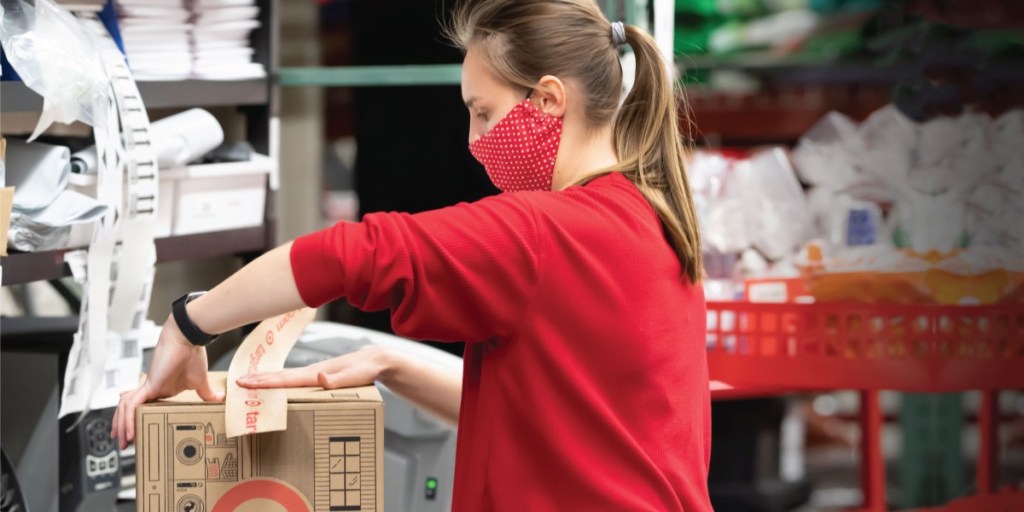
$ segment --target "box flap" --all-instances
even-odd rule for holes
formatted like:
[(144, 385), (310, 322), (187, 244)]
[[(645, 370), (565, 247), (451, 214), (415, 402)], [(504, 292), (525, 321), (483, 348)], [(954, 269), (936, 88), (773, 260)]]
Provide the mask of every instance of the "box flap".
[[(366, 386), (328, 390), (318, 387), (288, 388), (287, 393), (288, 402), (302, 403), (317, 402), (382, 402), (382, 398), (376, 386)], [(194, 390), (189, 390), (169, 398), (162, 399), (155, 403), (180, 404), (194, 404), (205, 403)], [(223, 392), (226, 388), (227, 372), (210, 372), (209, 377), (211, 385), (214, 390)]]

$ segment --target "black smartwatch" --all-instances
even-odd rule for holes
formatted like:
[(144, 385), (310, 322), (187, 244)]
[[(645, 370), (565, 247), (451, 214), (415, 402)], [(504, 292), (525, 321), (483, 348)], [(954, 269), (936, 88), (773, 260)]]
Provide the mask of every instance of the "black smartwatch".
[(179, 329), (192, 345), (199, 346), (204, 346), (208, 345), (217, 339), (219, 335), (209, 335), (198, 328), (188, 315), (186, 305), (193, 300), (205, 294), (207, 292), (192, 292), (182, 296), (173, 302), (172, 307), (172, 313), (175, 321)]

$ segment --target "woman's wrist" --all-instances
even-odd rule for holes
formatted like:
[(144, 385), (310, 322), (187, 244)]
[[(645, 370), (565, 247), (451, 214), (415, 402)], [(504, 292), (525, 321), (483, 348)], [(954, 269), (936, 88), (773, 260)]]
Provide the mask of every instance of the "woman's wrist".
[(207, 304), (209, 291), (207, 293), (186, 304), (185, 308), (188, 315), (192, 322), (199, 330), (208, 335), (212, 336), (222, 334), (226, 329), (220, 329), (215, 324), (215, 319), (210, 316), (218, 310)]
[(164, 324), (164, 329), (171, 338), (175, 344), (179, 344), (187, 348), (196, 348), (187, 339), (181, 331), (172, 313), (170, 314)]
[(376, 357), (380, 366), (377, 379), (381, 383), (388, 386), (400, 380), (407, 367), (409, 360), (396, 352), (386, 348), (379, 347), (374, 349), (379, 351)]

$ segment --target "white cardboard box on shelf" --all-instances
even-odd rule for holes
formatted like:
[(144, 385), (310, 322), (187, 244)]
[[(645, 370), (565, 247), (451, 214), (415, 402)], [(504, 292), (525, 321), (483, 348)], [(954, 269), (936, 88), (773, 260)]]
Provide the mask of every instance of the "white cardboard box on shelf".
[(259, 226), (263, 224), (266, 200), (267, 181), (273, 164), (269, 157), (254, 155), (254, 159), (248, 162), (213, 164), (201, 166), (191, 166), (183, 170), (183, 175), (177, 182), (172, 235), (182, 235)]
[[(251, 161), (195, 165), (180, 169), (161, 170), (155, 236), (161, 238), (177, 235), (184, 235), (252, 227), (262, 225), (264, 220), (267, 180), (274, 164), (268, 156), (254, 154)], [(96, 177), (88, 175), (72, 175), (71, 188), (94, 197)], [(73, 227), (69, 247), (82, 247), (88, 245), (92, 234), (92, 225)]]

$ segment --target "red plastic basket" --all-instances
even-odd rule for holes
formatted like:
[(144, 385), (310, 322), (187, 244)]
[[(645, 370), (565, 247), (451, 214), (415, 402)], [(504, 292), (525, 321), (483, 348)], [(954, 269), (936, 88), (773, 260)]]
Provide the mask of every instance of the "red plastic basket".
[[(737, 302), (709, 302), (707, 338), (710, 377), (734, 388), (721, 398), (794, 391), (851, 389), (860, 391), (861, 461), (861, 483), (866, 511), (886, 511), (885, 464), (881, 449), (882, 416), (878, 396), (880, 390), (932, 392), (983, 390), (979, 417), (980, 452), (976, 467), (975, 485), (978, 495), (955, 506), (985, 502), (993, 495), (998, 479), (997, 406), (999, 389), (1024, 389), (1024, 306), (992, 306), (886, 305), (874, 304), (772, 304)], [(1005, 498), (1019, 504), (1020, 495), (1016, 494)], [(948, 510), (962, 510), (951, 505)]]
[(708, 306), (708, 358), (711, 377), (739, 388), (779, 388), (797, 390), (851, 389), (876, 389), (934, 392), (966, 390), (1024, 389), (1024, 306), (951, 306), (852, 304), (772, 304), (733, 302), (710, 302)]

